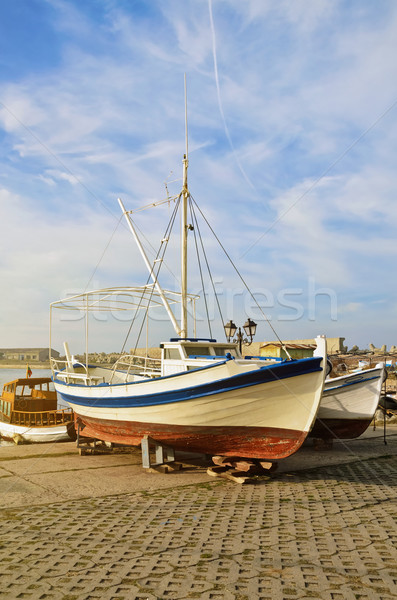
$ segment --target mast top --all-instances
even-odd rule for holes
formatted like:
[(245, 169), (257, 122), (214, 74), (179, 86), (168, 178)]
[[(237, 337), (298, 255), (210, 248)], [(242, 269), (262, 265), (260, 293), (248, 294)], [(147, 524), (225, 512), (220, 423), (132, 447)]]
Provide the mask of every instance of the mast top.
[(184, 82), (185, 102), (185, 129), (186, 149), (186, 153), (184, 157), (184, 159), (188, 159), (188, 131), (187, 110), (187, 87), (186, 72), (184, 75)]

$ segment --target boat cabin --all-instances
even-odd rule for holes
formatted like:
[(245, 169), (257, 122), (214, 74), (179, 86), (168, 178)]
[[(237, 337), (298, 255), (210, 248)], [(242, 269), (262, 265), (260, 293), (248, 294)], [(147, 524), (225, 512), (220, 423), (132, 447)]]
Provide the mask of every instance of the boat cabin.
[(11, 423), (36, 426), (47, 425), (51, 423), (63, 423), (71, 420), (73, 414), (71, 409), (57, 409), (57, 392), (49, 387), (52, 382), (50, 378), (28, 378), (24, 379), (16, 379), (3, 385), (3, 391), (0, 400), (0, 420)]
[(208, 366), (209, 361), (220, 362), (231, 357), (237, 359), (242, 358), (235, 343), (219, 343), (214, 339), (186, 338), (172, 338), (169, 342), (164, 343), (159, 346), (162, 348), (162, 376), (170, 375), (203, 367)]

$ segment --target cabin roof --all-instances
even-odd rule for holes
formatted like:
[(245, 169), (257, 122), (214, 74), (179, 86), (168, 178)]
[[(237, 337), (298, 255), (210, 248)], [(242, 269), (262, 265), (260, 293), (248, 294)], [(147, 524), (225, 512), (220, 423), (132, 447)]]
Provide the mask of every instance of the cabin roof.
[(296, 344), (290, 343), (282, 344), (279, 342), (268, 342), (261, 345), (261, 348), (264, 348), (270, 346), (278, 348), (286, 347), (288, 349), (314, 349), (316, 348), (316, 344)]
[(5, 385), (8, 385), (13, 383), (17, 383), (17, 385), (28, 385), (31, 387), (43, 383), (49, 383), (53, 380), (52, 379), (48, 377), (33, 377), (29, 378), (18, 378), (14, 380), (5, 383)]

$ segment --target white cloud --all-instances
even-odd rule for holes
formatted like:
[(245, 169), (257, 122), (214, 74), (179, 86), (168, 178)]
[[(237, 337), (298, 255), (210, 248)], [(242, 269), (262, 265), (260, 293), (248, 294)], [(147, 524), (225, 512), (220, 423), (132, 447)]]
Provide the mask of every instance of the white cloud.
[(355, 313), (361, 309), (362, 307), (362, 303), (358, 302), (350, 302), (344, 306), (339, 306), (338, 310), (340, 314), (341, 313)]
[(80, 182), (80, 178), (69, 173), (59, 170), (51, 169), (46, 170), (44, 175), (41, 175), (38, 177), (50, 185), (56, 185), (56, 181), (60, 181), (61, 180), (66, 181), (72, 185), (78, 185)]
[[(130, 209), (165, 197), (164, 182), (172, 171), (169, 193), (179, 192), (184, 141), (183, 72), (188, 73), (189, 146), (190, 152), (189, 181), (193, 195), (253, 287), (262, 282), (273, 292), (292, 286), (306, 288), (309, 277), (314, 277), (318, 285), (332, 288), (342, 299), (339, 306), (358, 306), (353, 314), (360, 318), (368, 296), (371, 304), (381, 292), (391, 299), (397, 290), (393, 281), (386, 291), (383, 281), (396, 261), (395, 146), (396, 128), (392, 111), (376, 122), (397, 97), (394, 52), (397, 10), (391, 2), (383, 4), (384, 16), (368, 4), (322, 1), (310, 2), (212, 1), (222, 108), (233, 148), (229, 144), (217, 99), (208, 3), (185, 2), (182, 13), (178, 2), (150, 5), (150, 16), (127, 3), (99, 2), (97, 15), (75, 2), (51, 1), (54, 28), (58, 36), (60, 62), (55, 66), (30, 64), (29, 75), (15, 79), (11, 75), (0, 82), (0, 118), (4, 140), (1, 153), (2, 219), (10, 223), (13, 236), (3, 239), (7, 251), (2, 263), (9, 290), (7, 315), (24, 314), (23, 289), (37, 307), (58, 296), (61, 289), (82, 285), (89, 277), (119, 217), (116, 199), (120, 195)], [(129, 278), (123, 244), (115, 241), (114, 263), (105, 261), (98, 280)], [(138, 220), (154, 246), (163, 225), (163, 214)], [(206, 233), (206, 244), (215, 263), (215, 271), (230, 285), (224, 262)], [(10, 333), (17, 320), (8, 318), (7, 327)], [(44, 292), (36, 293), (37, 281)], [(12, 293), (19, 299), (12, 305)]]

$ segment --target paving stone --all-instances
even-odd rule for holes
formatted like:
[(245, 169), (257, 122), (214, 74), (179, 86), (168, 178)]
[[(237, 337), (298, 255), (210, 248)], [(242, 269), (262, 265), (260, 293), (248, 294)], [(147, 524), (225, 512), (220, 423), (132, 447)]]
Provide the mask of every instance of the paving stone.
[(287, 600), (291, 599), (352, 600), (390, 600), (397, 597), (397, 465), (394, 457), (322, 468), (292, 474), (282, 473), (258, 485), (242, 486), (224, 480), (153, 491), (68, 501), (1, 511), (0, 559), (2, 567), (0, 583), (2, 599), (86, 600), (154, 600), (200, 598), (207, 600)]

